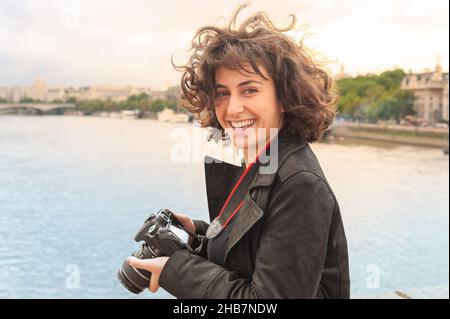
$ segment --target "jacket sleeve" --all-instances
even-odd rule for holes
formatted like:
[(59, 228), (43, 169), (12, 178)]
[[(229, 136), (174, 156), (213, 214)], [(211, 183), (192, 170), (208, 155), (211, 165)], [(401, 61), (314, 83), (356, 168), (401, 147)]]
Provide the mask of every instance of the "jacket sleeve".
[(203, 237), (206, 233), (207, 229), (209, 226), (210, 225), (202, 220), (193, 220), (193, 222), (195, 226), (195, 233), (198, 235), (202, 235)]
[(268, 206), (255, 263), (255, 269), (251, 278), (244, 278), (237, 272), (224, 268), (186, 250), (177, 251), (168, 260), (162, 271), (159, 281), (160, 286), (177, 298), (314, 298), (318, 290), (326, 255), (329, 230), (335, 203), (334, 197), (323, 180), (313, 173), (302, 171), (292, 176), (282, 184)]
[(201, 256), (205, 258), (207, 257), (206, 246), (207, 248), (207, 239), (205, 236), (206, 232), (208, 228), (209, 224), (201, 220), (193, 220), (193, 222), (195, 226), (195, 232), (198, 236), (197, 238), (193, 238), (192, 242), (191, 243), (191, 247), (195, 253), (197, 255)]

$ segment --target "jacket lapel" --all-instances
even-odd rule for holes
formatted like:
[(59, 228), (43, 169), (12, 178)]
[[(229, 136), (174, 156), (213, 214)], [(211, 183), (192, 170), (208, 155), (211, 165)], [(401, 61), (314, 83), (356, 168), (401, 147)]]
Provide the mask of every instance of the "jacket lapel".
[(233, 165), (226, 162), (220, 161), (211, 157), (205, 157), (205, 178), (207, 195), (209, 215), (211, 221), (217, 216), (233, 186), (234, 186), (234, 182), (237, 178), (246, 169), (243, 167)]

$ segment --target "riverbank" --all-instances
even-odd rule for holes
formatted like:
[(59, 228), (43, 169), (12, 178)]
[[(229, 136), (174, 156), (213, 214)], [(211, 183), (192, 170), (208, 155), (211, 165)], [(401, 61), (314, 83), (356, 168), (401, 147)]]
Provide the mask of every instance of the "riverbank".
[(413, 126), (386, 125), (363, 123), (344, 123), (338, 122), (326, 136), (329, 139), (339, 139), (346, 138), (376, 141), (392, 143), (439, 148), (448, 150), (449, 140), (449, 128), (415, 127)]
[[(437, 148), (443, 149), (447, 154), (449, 147), (449, 128), (425, 127), (395, 125), (343, 122), (336, 122), (331, 130), (326, 132), (324, 139), (331, 141), (336, 140), (340, 141), (345, 140), (359, 140), (364, 141), (397, 144)], [(124, 117), (122, 113), (118, 112), (101, 112), (90, 115), (86, 115), (80, 111), (69, 110), (64, 112), (63, 116), (84, 116), (108, 118), (145, 119), (158, 120), (157, 113), (151, 112), (147, 112), (144, 114)], [(0, 114), (1, 115), (9, 116), (14, 115), (37, 115), (28, 113)], [(188, 121), (192, 121), (192, 117), (188, 117)], [(183, 119), (183, 122), (187, 121)]]

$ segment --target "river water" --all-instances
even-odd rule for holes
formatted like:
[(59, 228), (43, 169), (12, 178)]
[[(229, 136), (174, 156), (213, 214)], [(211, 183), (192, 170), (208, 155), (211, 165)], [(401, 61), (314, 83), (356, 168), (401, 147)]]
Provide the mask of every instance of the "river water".
[[(173, 131), (180, 128), (189, 134), (192, 124), (171, 124), (148, 120), (127, 120), (89, 117), (37, 116), (0, 116), (0, 298), (167, 298), (171, 296), (161, 288), (155, 295), (148, 292), (136, 296), (125, 290), (116, 279), (116, 272), (125, 258), (139, 246), (132, 240), (137, 229), (150, 214), (164, 207), (189, 214), (195, 218), (208, 219), (203, 169), (200, 162), (173, 164)], [(349, 247), (352, 289), (352, 298), (373, 296), (389, 291), (431, 287), (449, 287), (449, 160), (439, 149), (353, 143), (314, 144), (312, 146), (337, 197), (342, 211)]]

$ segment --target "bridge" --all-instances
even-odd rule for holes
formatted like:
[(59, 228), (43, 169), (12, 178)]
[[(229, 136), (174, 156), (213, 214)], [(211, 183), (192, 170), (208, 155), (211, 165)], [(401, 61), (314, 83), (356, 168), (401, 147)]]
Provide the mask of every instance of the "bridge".
[(60, 114), (69, 109), (75, 108), (75, 104), (67, 103), (57, 103), (51, 104), (39, 103), (33, 104), (35, 103), (0, 103), (0, 113), (21, 113), (44, 114)]

